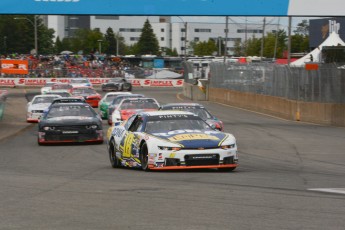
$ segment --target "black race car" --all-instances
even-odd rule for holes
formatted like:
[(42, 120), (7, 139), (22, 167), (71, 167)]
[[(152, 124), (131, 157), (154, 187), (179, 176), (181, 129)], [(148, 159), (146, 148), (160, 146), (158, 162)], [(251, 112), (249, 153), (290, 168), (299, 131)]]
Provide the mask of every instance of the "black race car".
[(115, 78), (111, 78), (107, 83), (103, 83), (101, 87), (102, 89), (102, 91), (131, 91), (132, 89), (132, 84), (125, 79), (126, 78), (117, 77)]
[(58, 103), (52, 104), (49, 110), (40, 120), (38, 124), (38, 145), (47, 144), (63, 143), (74, 142), (86, 142), (103, 143), (103, 130), (101, 118), (93, 108), (88, 103)]

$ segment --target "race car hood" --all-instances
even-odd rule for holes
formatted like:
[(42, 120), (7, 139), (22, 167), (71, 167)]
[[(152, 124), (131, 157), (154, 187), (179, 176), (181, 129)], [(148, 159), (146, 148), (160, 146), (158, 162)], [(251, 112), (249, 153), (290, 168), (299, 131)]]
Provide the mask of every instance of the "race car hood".
[(66, 126), (71, 125), (76, 126), (74, 125), (91, 124), (96, 124), (100, 123), (99, 119), (92, 117), (73, 116), (66, 116), (62, 117), (58, 117), (50, 118), (43, 120), (41, 120), (41, 123), (47, 125), (62, 125)]
[(158, 138), (167, 140), (167, 141), (176, 143), (184, 146), (184, 148), (192, 148), (190, 149), (199, 148), (216, 148), (220, 146), (229, 136), (229, 134), (223, 133), (218, 131), (208, 130), (176, 130), (165, 133), (151, 133)]

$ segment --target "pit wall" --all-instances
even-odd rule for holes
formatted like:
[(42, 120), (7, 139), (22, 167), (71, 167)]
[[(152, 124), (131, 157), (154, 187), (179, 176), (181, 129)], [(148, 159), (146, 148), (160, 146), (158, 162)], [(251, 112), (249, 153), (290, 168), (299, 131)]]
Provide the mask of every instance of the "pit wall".
[(210, 101), (221, 103), (254, 111), (286, 119), (328, 125), (345, 126), (345, 105), (343, 104), (322, 103), (294, 101), (295, 100), (288, 100), (283, 98), (235, 91), (219, 88), (209, 88), (208, 96)]

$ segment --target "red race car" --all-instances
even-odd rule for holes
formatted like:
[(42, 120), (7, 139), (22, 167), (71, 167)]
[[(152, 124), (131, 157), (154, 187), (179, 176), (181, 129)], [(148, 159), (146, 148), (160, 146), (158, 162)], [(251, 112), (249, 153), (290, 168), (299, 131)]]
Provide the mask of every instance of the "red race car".
[(95, 89), (91, 87), (75, 87), (71, 89), (71, 94), (76, 97), (84, 98), (86, 102), (92, 106), (92, 107), (97, 108), (100, 100), (101, 100), (102, 96), (101, 95), (97, 93)]

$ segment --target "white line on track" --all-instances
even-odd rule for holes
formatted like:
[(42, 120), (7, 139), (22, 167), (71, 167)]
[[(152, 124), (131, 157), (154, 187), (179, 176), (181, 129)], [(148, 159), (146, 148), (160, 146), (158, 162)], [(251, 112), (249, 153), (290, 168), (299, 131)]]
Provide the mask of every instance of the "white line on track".
[(312, 191), (322, 192), (329, 193), (344, 194), (345, 196), (345, 188), (312, 188), (307, 190)]

